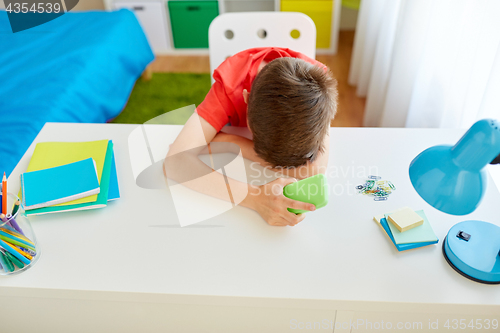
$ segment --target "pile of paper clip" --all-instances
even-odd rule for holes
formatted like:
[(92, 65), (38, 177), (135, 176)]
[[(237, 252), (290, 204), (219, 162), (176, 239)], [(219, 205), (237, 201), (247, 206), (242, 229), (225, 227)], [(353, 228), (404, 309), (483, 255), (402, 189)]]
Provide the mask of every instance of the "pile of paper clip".
[(374, 196), (374, 201), (383, 201), (387, 200), (389, 195), (396, 189), (393, 183), (389, 181), (383, 180), (378, 176), (369, 176), (365, 183), (361, 185), (356, 186), (358, 193)]

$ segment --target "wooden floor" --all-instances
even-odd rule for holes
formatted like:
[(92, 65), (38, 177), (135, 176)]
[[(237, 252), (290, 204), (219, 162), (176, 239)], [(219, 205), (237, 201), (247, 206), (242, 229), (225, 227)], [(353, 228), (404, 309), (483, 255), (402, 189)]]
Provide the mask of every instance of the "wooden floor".
[[(318, 55), (316, 59), (329, 67), (338, 81), (339, 99), (339, 106), (337, 115), (332, 122), (332, 126), (345, 127), (362, 127), (365, 103), (365, 98), (356, 97), (356, 88), (348, 85), (348, 76), (353, 45), (354, 35), (354, 31), (340, 31), (339, 36), (339, 40), (338, 51), (336, 55)], [(171, 72), (210, 73), (210, 68), (208, 56), (158, 56), (151, 66), (153, 72)]]

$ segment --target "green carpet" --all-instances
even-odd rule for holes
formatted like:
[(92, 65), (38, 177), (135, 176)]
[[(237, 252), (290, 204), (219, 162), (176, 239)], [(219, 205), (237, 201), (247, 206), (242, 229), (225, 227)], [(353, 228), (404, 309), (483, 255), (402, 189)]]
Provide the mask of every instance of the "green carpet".
[[(128, 102), (122, 113), (111, 122), (118, 123), (141, 124), (153, 118), (173, 110), (194, 104), (198, 106), (203, 100), (211, 87), (210, 74), (172, 73), (154, 73), (151, 81), (145, 81), (142, 79), (137, 80)], [(190, 115), (179, 113), (174, 123), (183, 124)]]

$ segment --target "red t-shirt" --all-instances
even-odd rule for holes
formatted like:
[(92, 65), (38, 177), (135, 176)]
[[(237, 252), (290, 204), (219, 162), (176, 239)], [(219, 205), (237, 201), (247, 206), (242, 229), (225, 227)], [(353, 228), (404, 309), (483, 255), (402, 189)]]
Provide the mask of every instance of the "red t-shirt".
[(327, 68), (323, 64), (300, 53), (286, 48), (267, 47), (263, 48), (254, 48), (243, 51), (225, 60), (214, 72), (213, 76), (215, 81), (204, 100), (197, 108), (197, 113), (218, 131), (224, 126), (229, 123), (233, 126), (247, 126), (246, 122), (247, 106), (243, 97), (243, 90), (246, 89), (249, 93), (252, 83), (258, 72), (259, 65), (264, 61), (269, 62), (277, 58), (288, 57), (298, 58), (323, 68)]

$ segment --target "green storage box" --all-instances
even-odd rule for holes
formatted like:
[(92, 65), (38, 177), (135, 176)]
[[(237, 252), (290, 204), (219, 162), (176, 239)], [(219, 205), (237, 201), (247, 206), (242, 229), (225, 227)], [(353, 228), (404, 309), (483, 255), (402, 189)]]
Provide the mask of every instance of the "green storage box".
[(209, 26), (212, 21), (219, 13), (217, 1), (192, 1), (178, 0), (176, 1), (168, 1), (168, 6), (170, 17), (174, 46), (176, 48), (208, 48), (208, 32)]

